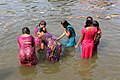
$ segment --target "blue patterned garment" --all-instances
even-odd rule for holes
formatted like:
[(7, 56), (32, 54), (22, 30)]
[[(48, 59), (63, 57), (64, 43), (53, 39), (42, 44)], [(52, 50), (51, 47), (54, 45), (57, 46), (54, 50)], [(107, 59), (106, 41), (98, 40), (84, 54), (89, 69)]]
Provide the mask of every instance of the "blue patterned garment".
[(69, 36), (67, 40), (62, 42), (62, 44), (66, 47), (74, 47), (76, 44), (76, 38), (75, 40), (76, 36), (75, 31), (72, 25), (68, 25), (66, 28), (67, 33), (69, 30), (70, 32), (70, 38)]

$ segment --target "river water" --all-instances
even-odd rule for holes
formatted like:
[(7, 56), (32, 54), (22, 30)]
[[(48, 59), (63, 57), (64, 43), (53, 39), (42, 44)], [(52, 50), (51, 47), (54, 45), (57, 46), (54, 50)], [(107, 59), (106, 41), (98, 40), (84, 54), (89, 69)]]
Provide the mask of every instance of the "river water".
[[(0, 80), (54, 80), (120, 80), (120, 41), (119, 43), (120, 37), (120, 0), (1, 0), (0, 3), (0, 56)], [(48, 60), (39, 61), (37, 65), (35, 66), (30, 67), (26, 67), (20, 66), (18, 57), (18, 53), (17, 38), (21, 33), (21, 29), (24, 27), (29, 27), (31, 31), (32, 36), (33, 34), (33, 30), (36, 25), (41, 21), (39, 20), (45, 20), (47, 23), (47, 30), (52, 33), (56, 35), (55, 36), (59, 37), (62, 33), (63, 32), (61, 28), (60, 27), (60, 21), (63, 19), (67, 19), (75, 28), (75, 29), (77, 36), (77, 41), (80, 36), (80, 31), (83, 27), (84, 26), (86, 17), (89, 16), (89, 15), (100, 22), (100, 27), (102, 30), (102, 36), (100, 44), (98, 48), (98, 52), (94, 55), (92, 59), (81, 59), (81, 54), (79, 50), (80, 49), (68, 49), (64, 52), (65, 54), (60, 60), (59, 62), (53, 64), (47, 61)], [(62, 39), (66, 39), (66, 37)], [(38, 56), (39, 58), (39, 54), (37, 54)]]

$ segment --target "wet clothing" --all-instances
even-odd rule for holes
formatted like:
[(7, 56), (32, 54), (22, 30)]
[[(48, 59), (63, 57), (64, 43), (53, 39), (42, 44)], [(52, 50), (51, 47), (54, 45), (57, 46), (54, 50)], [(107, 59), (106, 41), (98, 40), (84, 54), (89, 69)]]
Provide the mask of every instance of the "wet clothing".
[(40, 30), (40, 26), (36, 26), (38, 27), (35, 27), (34, 32), (35, 37), (36, 36), (38, 31)]
[(27, 37), (20, 36), (18, 37), (18, 41), (19, 49), (18, 53), (19, 59), (21, 63), (21, 64), (30, 65), (36, 65), (37, 63), (37, 59), (35, 51), (34, 43), (34, 39), (31, 35)]
[(88, 31), (86, 28), (82, 28), (82, 31), (81, 31), (84, 37), (82, 41), (82, 58), (92, 58), (94, 45), (94, 37), (97, 31), (97, 28), (95, 26), (94, 29), (92, 31)]
[(40, 42), (41, 43), (39, 38), (37, 36), (35, 39), (35, 44), (36, 46), (40, 46)]
[(39, 38), (37, 37), (35, 37), (35, 47), (37, 51), (39, 51), (41, 46), (41, 42)]
[(67, 40), (62, 42), (62, 44), (66, 47), (74, 47), (76, 44), (76, 38), (75, 40), (76, 36), (75, 31), (72, 25), (68, 25), (66, 28), (66, 32), (70, 31), (70, 35)]
[(50, 61), (54, 63), (55, 62), (59, 60), (61, 51), (62, 51), (62, 46), (58, 44), (57, 40), (54, 38), (53, 39), (53, 35), (49, 33), (47, 33), (41, 38), (41, 42), (43, 42), (45, 44), (46, 48), (46, 56), (49, 60)]

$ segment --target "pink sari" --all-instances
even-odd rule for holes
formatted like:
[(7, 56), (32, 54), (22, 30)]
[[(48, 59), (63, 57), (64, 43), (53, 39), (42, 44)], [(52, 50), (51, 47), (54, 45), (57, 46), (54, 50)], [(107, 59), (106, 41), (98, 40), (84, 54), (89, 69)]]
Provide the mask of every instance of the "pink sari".
[(95, 26), (94, 29), (91, 31), (89, 31), (85, 28), (82, 29), (82, 33), (84, 36), (82, 43), (82, 58), (92, 58), (94, 46), (94, 37), (97, 31), (97, 28)]
[(37, 63), (37, 59), (34, 46), (34, 38), (31, 36), (26, 37), (20, 36), (18, 38), (19, 51), (18, 52), (19, 59), (21, 64), (30, 65), (36, 65)]

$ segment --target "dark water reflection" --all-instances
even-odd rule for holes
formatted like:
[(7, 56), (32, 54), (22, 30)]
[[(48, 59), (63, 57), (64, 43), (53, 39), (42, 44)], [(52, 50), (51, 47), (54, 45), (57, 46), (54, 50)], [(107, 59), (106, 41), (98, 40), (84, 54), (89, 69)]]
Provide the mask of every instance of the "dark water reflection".
[[(120, 50), (120, 41), (119, 43), (120, 37), (120, 22), (120, 0), (4, 0), (0, 1), (0, 55), (1, 53), (0, 60), (0, 80), (54, 80), (120, 80), (119, 73), (120, 75), (120, 54), (119, 56)], [(47, 27), (48, 31), (54, 34), (58, 37), (63, 32), (60, 28), (60, 21), (63, 19), (67, 19), (75, 28), (75, 29), (77, 36), (77, 40), (78, 40), (81, 28), (84, 26), (85, 20), (85, 18), (89, 15), (93, 16), (94, 19), (99, 21), (100, 23), (100, 28), (102, 29), (103, 35), (101, 39), (101, 42), (98, 48), (98, 53), (95, 54), (92, 59), (81, 59), (81, 54), (79, 50), (80, 49), (66, 49), (64, 53), (65, 54), (58, 63), (53, 64), (46, 60), (41, 58), (41, 54), (37, 54), (39, 59), (38, 65), (30, 67), (28, 67), (20, 66), (18, 58), (18, 53), (17, 38), (21, 33), (22, 26), (23, 27), (29, 27), (31, 31), (32, 36), (34, 27), (38, 24), (40, 20), (46, 20), (47, 24)]]

